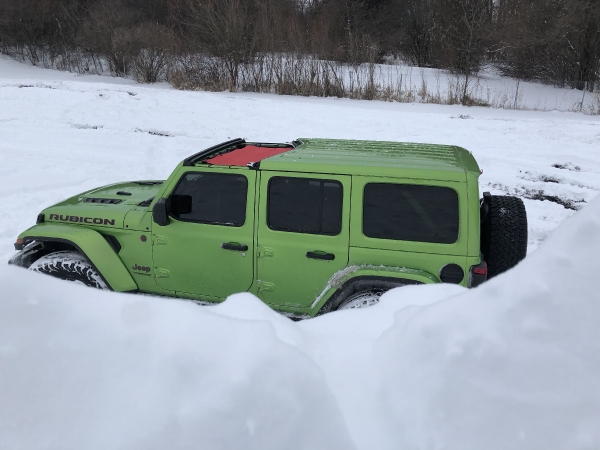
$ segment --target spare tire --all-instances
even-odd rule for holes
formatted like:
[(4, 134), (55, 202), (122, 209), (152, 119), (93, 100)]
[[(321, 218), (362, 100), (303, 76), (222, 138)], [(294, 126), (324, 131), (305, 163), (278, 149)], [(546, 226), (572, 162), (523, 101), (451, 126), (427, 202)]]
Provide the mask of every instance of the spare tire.
[(488, 268), (488, 279), (506, 271), (525, 258), (527, 250), (528, 232), (526, 210), (521, 198), (506, 196), (493, 196), (486, 192), (482, 201), (481, 210), (481, 249)]

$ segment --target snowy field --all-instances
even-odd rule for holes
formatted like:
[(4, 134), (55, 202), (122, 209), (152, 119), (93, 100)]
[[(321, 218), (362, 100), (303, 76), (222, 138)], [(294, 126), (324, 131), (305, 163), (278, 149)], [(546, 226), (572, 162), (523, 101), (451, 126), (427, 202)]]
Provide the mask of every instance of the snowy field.
[(290, 141), (299, 137), (315, 137), (406, 141), (460, 145), (472, 151), (484, 172), (480, 184), (482, 191), (524, 196), (530, 224), (530, 251), (535, 249), (559, 223), (600, 192), (600, 117), (574, 113), (519, 111), (423, 104), (408, 104), (254, 94), (192, 92), (171, 90), (168, 85), (139, 85), (130, 80), (97, 76), (86, 76), (30, 67), (0, 56), (0, 172), (5, 211), (0, 230), (0, 258), (10, 257), (15, 236), (33, 223), (41, 209), (84, 190), (115, 182), (140, 179), (165, 179), (179, 161), (200, 150), (231, 138), (241, 137), (259, 141)]
[[(496, 108), (545, 111), (582, 112), (589, 114), (598, 114), (600, 110), (600, 92), (592, 93), (570, 88), (558, 88), (535, 82), (519, 80), (503, 76), (493, 66), (482, 68), (477, 77), (470, 79), (468, 87), (468, 94), (471, 98)], [(449, 93), (453, 93), (460, 98), (464, 81), (464, 76), (449, 75), (445, 70), (413, 67), (400, 64), (401, 65), (377, 65), (375, 81), (381, 85), (397, 84), (401, 81), (402, 90), (415, 92), (416, 101), (428, 103), (436, 99), (447, 99)]]
[(481, 190), (524, 196), (530, 226), (529, 257), (515, 269), (472, 291), (449, 285), (406, 287), (386, 293), (380, 304), (366, 310), (342, 311), (296, 324), (275, 313), (249, 294), (240, 294), (217, 306), (200, 307), (188, 302), (95, 291), (0, 264), (0, 449), (17, 449), (445, 449), (600, 449), (600, 297), (594, 277), (600, 270), (600, 199), (592, 200), (600, 190), (600, 117), (573, 113), (512, 111), (481, 108), (240, 94), (173, 91), (167, 85), (147, 86), (120, 79), (76, 75), (30, 67), (0, 57), (0, 184), (5, 212), (0, 222), (0, 261), (13, 255), (12, 245), (19, 232), (33, 224), (40, 209), (83, 190), (117, 181), (166, 178), (179, 160), (215, 143), (240, 136), (251, 140), (288, 141), (298, 137), (351, 138), (457, 144), (471, 150), (482, 168)]

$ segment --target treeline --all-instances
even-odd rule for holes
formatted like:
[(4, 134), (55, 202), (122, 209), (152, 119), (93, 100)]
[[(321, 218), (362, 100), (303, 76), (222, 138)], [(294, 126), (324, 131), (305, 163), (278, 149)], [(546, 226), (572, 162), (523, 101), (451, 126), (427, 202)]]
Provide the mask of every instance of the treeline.
[[(110, 71), (115, 76), (131, 75), (140, 81), (152, 82), (168, 78), (184, 88), (188, 83), (206, 85), (213, 81), (222, 89), (225, 78), (230, 88), (239, 87), (241, 70), (246, 84), (254, 77), (265, 82), (264, 56), (271, 54), (269, 77), (278, 77), (272, 65), (293, 61), (334, 61), (352, 66), (400, 59), (420, 67), (440, 68), (471, 77), (485, 64), (492, 63), (505, 74), (527, 80), (536, 80), (557, 85), (591, 89), (600, 79), (600, 1), (596, 0), (18, 0), (0, 0), (0, 48), (3, 53), (47, 67), (84, 72)], [(314, 77), (323, 77), (323, 67), (309, 63), (304, 69), (308, 77), (316, 70)], [(277, 63), (272, 55), (287, 55)]]

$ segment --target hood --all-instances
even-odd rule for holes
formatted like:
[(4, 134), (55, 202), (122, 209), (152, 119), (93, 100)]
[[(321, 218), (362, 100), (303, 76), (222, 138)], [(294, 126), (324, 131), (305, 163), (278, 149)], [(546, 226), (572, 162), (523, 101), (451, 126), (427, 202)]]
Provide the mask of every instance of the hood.
[(77, 224), (123, 228), (125, 215), (133, 208), (140, 206), (149, 206), (150, 202), (161, 188), (163, 181), (137, 181), (114, 184), (91, 190), (65, 200), (42, 211), (45, 222), (68, 222), (72, 224)]

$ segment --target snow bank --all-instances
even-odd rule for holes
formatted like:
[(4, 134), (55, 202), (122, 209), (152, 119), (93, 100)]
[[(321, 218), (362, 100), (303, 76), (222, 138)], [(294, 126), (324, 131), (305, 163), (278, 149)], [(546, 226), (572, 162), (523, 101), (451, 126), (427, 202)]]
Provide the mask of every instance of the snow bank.
[(384, 405), (391, 439), (402, 449), (566, 449), (600, 449), (600, 298), (597, 277), (600, 272), (600, 201), (595, 201), (574, 217), (563, 223), (539, 250), (513, 270), (472, 291), (423, 309), (408, 320), (405, 309), (395, 314), (395, 323), (375, 345), (376, 363), (380, 371), (380, 397)]
[(250, 294), (237, 294), (218, 306), (202, 307), (184, 301), (101, 292), (0, 265), (0, 449), (162, 449), (166, 448), (257, 449), (516, 449), (596, 449), (600, 447), (600, 332), (600, 301), (595, 274), (600, 272), (600, 200), (596, 200), (563, 224), (539, 250), (513, 270), (472, 291), (451, 285), (409, 286), (388, 292), (377, 305), (369, 309), (342, 311), (297, 324), (275, 313)]
[(187, 302), (100, 292), (32, 274), (16, 268), (2, 267), (0, 271), (1, 298), (0, 307), (0, 448), (5, 449), (270, 449), (354, 449), (334, 397), (325, 384), (322, 370), (305, 355), (278, 338), (270, 322), (260, 318), (266, 314), (294, 324), (271, 311), (254, 297), (247, 295), (231, 302), (245, 309), (254, 319), (234, 319)]
[[(595, 279), (600, 263), (600, 200), (592, 200), (600, 190), (600, 117), (566, 114), (246, 94), (171, 91), (164, 87), (119, 86), (116, 79), (82, 77), (15, 64), (0, 56), (0, 185), (5, 214), (0, 224), (0, 449), (162, 449), (169, 448), (352, 449), (600, 449), (599, 329), (600, 297)], [(447, 285), (405, 287), (386, 294), (378, 305), (365, 310), (343, 311), (296, 324), (277, 314), (249, 294), (238, 294), (219, 306), (203, 307), (177, 300), (99, 292), (5, 266), (17, 234), (33, 224), (40, 209), (89, 188), (129, 179), (164, 179), (181, 159), (203, 148), (236, 136), (279, 142), (302, 136), (338, 137), (458, 144), (472, 150), (484, 171), (480, 187), (495, 194), (545, 193), (547, 200), (525, 198), (530, 228), (530, 250), (542, 246), (514, 270), (473, 291)], [(550, 198), (588, 205), (545, 241), (557, 225), (573, 213)]]

